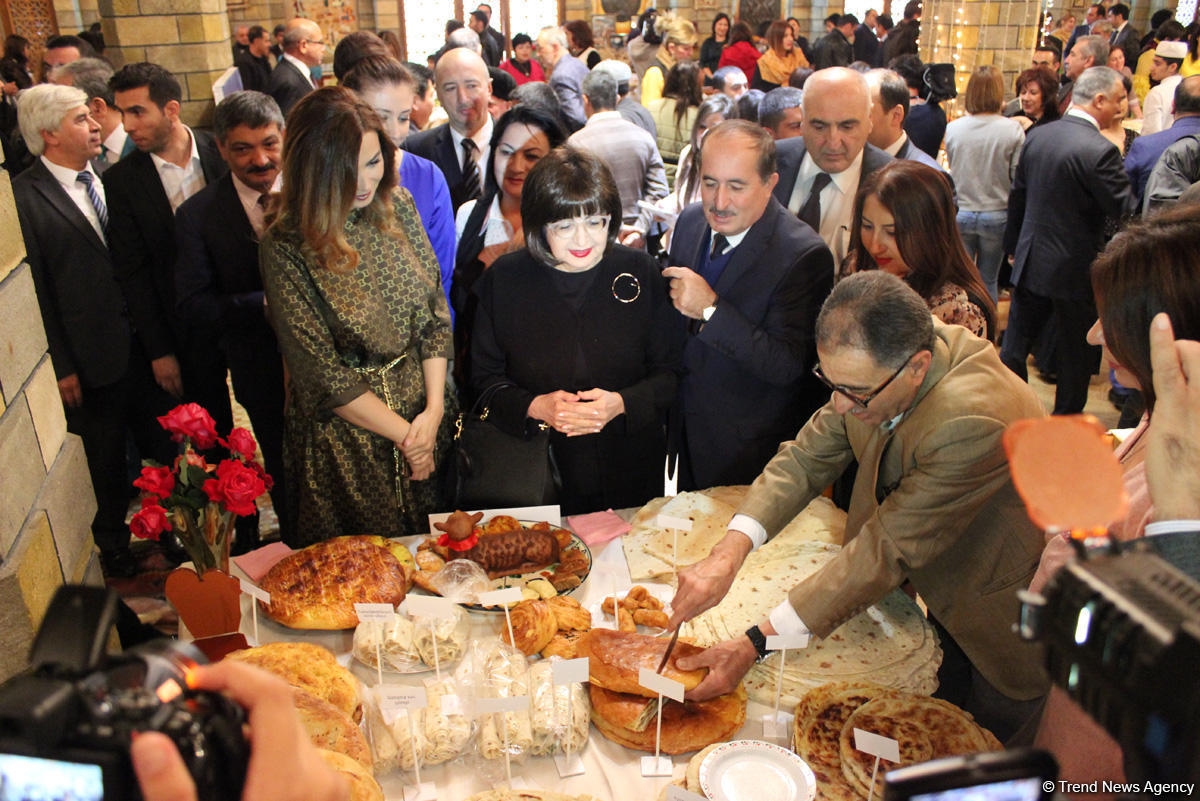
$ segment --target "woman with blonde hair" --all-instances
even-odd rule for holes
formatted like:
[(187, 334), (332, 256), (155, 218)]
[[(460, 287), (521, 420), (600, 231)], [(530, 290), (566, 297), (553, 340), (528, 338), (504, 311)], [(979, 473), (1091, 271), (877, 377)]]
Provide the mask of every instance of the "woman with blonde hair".
[(667, 73), (678, 63), (694, 61), (698, 36), (692, 21), (664, 13), (655, 20), (655, 30), (662, 35), (662, 43), (658, 49), (654, 63), (646, 70), (642, 80), (641, 103), (648, 108), (651, 102), (663, 97)]
[(290, 398), (285, 414), (285, 441), (290, 519), (297, 521), (299, 546), (341, 535), (370, 533), (390, 537), (416, 533), (427, 527), (427, 513), (441, 508), (436, 475), (449, 444), (452, 413), (445, 395), (447, 362), (451, 352), (451, 327), (436, 260), (410, 193), (396, 187), (394, 147), (374, 110), (346, 87), (326, 87), (310, 93), (292, 108), (282, 155), (283, 188), (276, 215), (261, 243), (260, 261), (269, 313), (290, 373)]
[(756, 64), (757, 76), (751, 79), (751, 86), (765, 91), (789, 84), (788, 80), (793, 71), (799, 68), (808, 67), (809, 63), (800, 48), (796, 46), (791, 27), (783, 20), (775, 20), (768, 28), (766, 35), (768, 47)]

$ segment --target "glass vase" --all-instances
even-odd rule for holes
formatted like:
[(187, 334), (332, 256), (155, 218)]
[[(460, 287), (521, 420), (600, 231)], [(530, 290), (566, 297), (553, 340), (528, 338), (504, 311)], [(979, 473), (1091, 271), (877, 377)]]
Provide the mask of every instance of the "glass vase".
[(207, 569), (213, 569), (228, 574), (231, 544), (236, 516), (230, 512), (218, 510), (212, 503), (197, 514), (183, 508), (176, 508), (172, 515), (172, 522), (177, 538), (189, 555), (196, 573), (202, 577)]

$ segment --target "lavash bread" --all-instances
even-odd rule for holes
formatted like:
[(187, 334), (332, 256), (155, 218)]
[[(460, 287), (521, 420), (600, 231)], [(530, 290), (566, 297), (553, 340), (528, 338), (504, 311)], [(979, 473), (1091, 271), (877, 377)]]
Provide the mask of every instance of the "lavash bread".
[(502, 628), (501, 637), (505, 642), (515, 645), (523, 654), (530, 655), (538, 653), (548, 644), (558, 631), (557, 621), (554, 612), (549, 604), (542, 600), (526, 600), (518, 603), (509, 611), (513, 639), (509, 639), (509, 631), (507, 625)]
[[(734, 692), (702, 702), (664, 702), (662, 710), (661, 740), (658, 747), (663, 753), (676, 754), (694, 751), (716, 742), (728, 740), (745, 722), (747, 692), (740, 683)], [(591, 720), (605, 737), (628, 748), (651, 752), (655, 751), (657, 725), (650, 725), (640, 732), (624, 726), (643, 717), (647, 703), (644, 697), (607, 690), (594, 684), (590, 685)]]
[(412, 583), (413, 569), (402, 562), (391, 544), (379, 537), (351, 537), (334, 538), (291, 553), (273, 566), (259, 584), (271, 595), (271, 604), (262, 604), (263, 611), (273, 620), (291, 628), (322, 630), (354, 628), (358, 622), (354, 603), (401, 603)]
[(331, 652), (322, 647), (307, 643), (270, 643), (265, 645), (234, 652), (224, 658), (250, 664), (276, 674), (293, 686), (331, 703), (357, 723), (361, 721), (363, 713), (358, 681), (347, 669), (341, 666)]
[(340, 753), (324, 749), (318, 749), (319, 754), (329, 767), (346, 776), (350, 783), (350, 801), (384, 801), (384, 794), (381, 787), (368, 770), (355, 760)]
[[(529, 695), (528, 664), (524, 654), (508, 644), (495, 639), (474, 642), (455, 671), (458, 684), (477, 698), (499, 698)], [(493, 713), (478, 718), (478, 752), (485, 760), (503, 759), (506, 746), (509, 757), (517, 757), (527, 754), (532, 744), (532, 733), (529, 709)]]
[(403, 614), (394, 613), (387, 622), (370, 620), (359, 623), (355, 629), (352, 644), (351, 653), (354, 659), (373, 669), (378, 668), (378, 657), (383, 659), (382, 669), (404, 672), (420, 670), (422, 663), (414, 643), (415, 628), (411, 620)]
[(454, 682), (448, 675), (439, 680), (429, 680), (425, 682), (428, 704), (424, 711), (425, 733), (425, 764), (440, 764), (455, 758), (465, 750), (472, 736), (472, 720), (464, 714), (444, 714), (442, 698), (458, 695)]
[(398, 715), (391, 725), (385, 722), (377, 705), (371, 705), (368, 715), (368, 727), (377, 773), (385, 773), (398, 768), (411, 771), (413, 765), (413, 732), (416, 732), (416, 757), (422, 765), (436, 765), (458, 757), (469, 744), (472, 733), (471, 719), (461, 714), (444, 714), (442, 702), (443, 697), (458, 695), (453, 679), (447, 676), (439, 680), (430, 678), (425, 683), (428, 704), (425, 708)]
[(338, 752), (356, 760), (370, 772), (373, 768), (372, 755), (365, 736), (360, 728), (344, 713), (332, 704), (303, 690), (294, 689), (293, 702), (304, 728), (313, 744), (320, 748)]
[[(621, 538), (632, 582), (651, 581), (674, 583), (677, 563), (679, 568), (695, 563), (707, 556), (712, 546), (722, 538), (744, 492), (742, 487), (718, 487), (700, 492), (685, 492), (670, 498), (654, 499), (641, 508), (631, 521), (631, 530)], [(672, 534), (656, 525), (659, 513), (692, 520), (692, 529)], [(678, 553), (672, 553), (676, 540), (678, 544)]]
[(590, 705), (587, 693), (581, 683), (554, 684), (552, 680), (553, 660), (545, 658), (529, 667), (529, 679), (531, 698), (530, 715), (533, 741), (530, 752), (535, 755), (566, 753), (569, 739), (571, 753), (580, 753), (586, 745), (589, 732)]
[[(634, 632), (615, 631), (607, 629), (592, 629), (582, 636), (576, 644), (576, 656), (589, 658), (590, 684), (615, 692), (650, 697), (655, 694), (638, 684), (639, 668), (657, 670), (669, 643), (669, 638), (656, 638)], [(697, 687), (707, 674), (707, 668), (685, 671), (677, 668), (677, 660), (682, 657), (695, 655), (704, 650), (681, 639), (677, 643), (661, 675), (684, 685), (685, 691)]]

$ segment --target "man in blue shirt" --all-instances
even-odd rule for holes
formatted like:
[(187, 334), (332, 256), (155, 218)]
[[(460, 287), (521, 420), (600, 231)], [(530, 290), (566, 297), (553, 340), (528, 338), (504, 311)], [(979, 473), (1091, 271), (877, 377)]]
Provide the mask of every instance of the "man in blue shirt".
[(1185, 136), (1200, 134), (1200, 76), (1188, 76), (1177, 86), (1174, 97), (1174, 122), (1168, 129), (1135, 139), (1125, 159), (1125, 167), (1140, 206), (1150, 173), (1167, 147)]

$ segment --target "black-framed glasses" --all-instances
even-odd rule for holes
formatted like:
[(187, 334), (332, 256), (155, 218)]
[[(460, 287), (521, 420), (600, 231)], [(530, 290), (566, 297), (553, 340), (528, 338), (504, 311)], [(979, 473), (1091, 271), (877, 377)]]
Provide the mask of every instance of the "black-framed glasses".
[(870, 402), (885, 390), (903, 371), (911, 361), (911, 355), (890, 377), (873, 390), (865, 395), (858, 395), (831, 381), (822, 371), (819, 363), (815, 364), (812, 369), (813, 374), (832, 391), (840, 394), (865, 411)]

